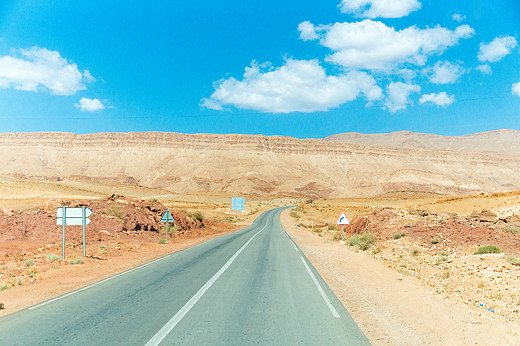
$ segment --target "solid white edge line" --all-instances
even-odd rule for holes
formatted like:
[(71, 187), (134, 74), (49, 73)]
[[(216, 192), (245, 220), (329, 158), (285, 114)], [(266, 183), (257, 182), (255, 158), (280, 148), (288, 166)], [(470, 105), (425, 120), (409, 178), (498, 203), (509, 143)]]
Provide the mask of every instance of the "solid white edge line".
[(291, 244), (292, 244), (296, 252), (300, 252), (299, 251), (297, 247), (293, 241), (291, 239)]
[(334, 317), (336, 318), (340, 318), (340, 317), (336, 310), (331, 303), (329, 299), (318, 282), (316, 278), (307, 264), (303, 257), (300, 256), (301, 259), (307, 270), (307, 271), (311, 277), (311, 278), (318, 290), (323, 299)]
[(149, 262), (148, 262), (137, 267), (132, 268), (123, 272), (112, 276), (84, 287), (73, 291), (68, 293), (52, 299), (28, 308), (28, 310), (33, 310), (40, 307), (67, 297), (77, 293), (88, 289), (108, 281), (136, 270), (152, 264), (159, 261), (171, 256), (171, 254)]
[(255, 234), (232, 256), (217, 273), (207, 281), (204, 285), (161, 329), (144, 345), (147, 346), (154, 346), (159, 345), (162, 341), (185, 316), (205, 293), (214, 283), (227, 269), (244, 249), (250, 244), (253, 239), (267, 227), (271, 213), (267, 218), (265, 226)]

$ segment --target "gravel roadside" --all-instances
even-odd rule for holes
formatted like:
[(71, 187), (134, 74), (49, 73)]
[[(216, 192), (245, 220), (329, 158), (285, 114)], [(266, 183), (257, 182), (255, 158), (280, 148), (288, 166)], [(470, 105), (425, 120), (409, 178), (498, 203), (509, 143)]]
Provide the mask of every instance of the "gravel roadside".
[(289, 216), (289, 210), (285, 210), (281, 216), (282, 225), (341, 301), (373, 345), (444, 345), (448, 344), (465, 345), (520, 345), (520, 331), (517, 323), (510, 322), (490, 312), (479, 310), (455, 299), (450, 299), (430, 291), (415, 278), (402, 275), (389, 268), (366, 253), (353, 251), (340, 244), (327, 242), (306, 230), (295, 226), (294, 219)]

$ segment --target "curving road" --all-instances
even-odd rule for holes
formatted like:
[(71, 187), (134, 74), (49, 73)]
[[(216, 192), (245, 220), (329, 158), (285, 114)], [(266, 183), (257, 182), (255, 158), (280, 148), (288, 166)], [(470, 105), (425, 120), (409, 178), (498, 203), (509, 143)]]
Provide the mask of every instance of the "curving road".
[(266, 211), (248, 228), (216, 238), (201, 244), (169, 255), (88, 286), (4, 317), (0, 319), (0, 345), (90, 345), (94, 344), (117, 345), (237, 345), (259, 344), (280, 345), (364, 345), (369, 343), (342, 305), (280, 225), (279, 216), (282, 208)]

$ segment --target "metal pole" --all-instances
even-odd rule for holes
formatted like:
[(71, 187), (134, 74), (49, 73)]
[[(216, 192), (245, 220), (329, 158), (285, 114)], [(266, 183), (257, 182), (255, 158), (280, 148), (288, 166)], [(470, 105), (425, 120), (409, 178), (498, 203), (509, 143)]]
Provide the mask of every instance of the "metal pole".
[(65, 234), (66, 216), (66, 206), (63, 206), (62, 225), (62, 260), (66, 259), (65, 258)]
[(82, 227), (83, 245), (83, 256), (85, 259), (86, 255), (86, 233), (85, 229), (86, 223), (86, 211), (85, 206), (82, 206)]
[(168, 242), (168, 226), (169, 222), (167, 220), (166, 225), (166, 242)]
[(344, 226), (342, 223), (342, 243), (344, 243)]

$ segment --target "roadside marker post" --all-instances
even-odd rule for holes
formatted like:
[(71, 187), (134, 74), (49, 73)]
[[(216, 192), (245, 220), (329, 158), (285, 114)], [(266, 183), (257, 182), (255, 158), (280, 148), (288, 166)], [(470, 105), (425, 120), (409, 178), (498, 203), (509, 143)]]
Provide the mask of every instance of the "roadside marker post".
[(62, 225), (62, 259), (65, 259), (65, 225), (81, 225), (82, 227), (83, 257), (86, 257), (86, 225), (92, 221), (88, 217), (92, 214), (92, 210), (84, 206), (80, 207), (70, 208), (65, 206), (57, 208), (56, 221), (56, 225)]
[(168, 242), (168, 228), (169, 222), (174, 222), (174, 220), (169, 210), (170, 209), (166, 209), (166, 210), (162, 217), (160, 221), (166, 223), (166, 242)]
[(341, 244), (345, 244), (344, 239), (344, 225), (348, 225), (349, 223), (348, 219), (347, 218), (344, 213), (342, 213), (336, 224), (341, 225), (342, 227), (342, 239), (340, 243)]

